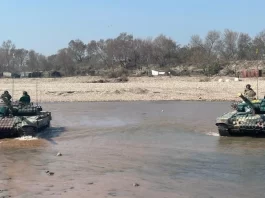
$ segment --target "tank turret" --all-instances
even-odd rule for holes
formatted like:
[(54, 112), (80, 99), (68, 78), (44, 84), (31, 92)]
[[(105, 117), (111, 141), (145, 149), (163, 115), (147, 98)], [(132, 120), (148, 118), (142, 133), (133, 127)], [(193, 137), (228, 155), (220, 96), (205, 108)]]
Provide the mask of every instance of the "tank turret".
[(257, 110), (254, 104), (246, 97), (240, 93), (237, 95), (250, 107), (253, 111), (253, 113), (256, 113)]

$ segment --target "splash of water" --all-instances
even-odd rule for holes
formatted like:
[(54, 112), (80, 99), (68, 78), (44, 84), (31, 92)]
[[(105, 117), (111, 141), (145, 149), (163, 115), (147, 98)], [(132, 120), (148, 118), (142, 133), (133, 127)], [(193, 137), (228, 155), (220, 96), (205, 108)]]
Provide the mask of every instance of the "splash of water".
[(14, 138), (18, 140), (28, 141), (33, 140), (37, 140), (38, 138), (37, 137), (27, 136), (21, 136), (23, 137)]
[(219, 137), (217, 136), (220, 136), (219, 133), (215, 132), (208, 132), (207, 135)]

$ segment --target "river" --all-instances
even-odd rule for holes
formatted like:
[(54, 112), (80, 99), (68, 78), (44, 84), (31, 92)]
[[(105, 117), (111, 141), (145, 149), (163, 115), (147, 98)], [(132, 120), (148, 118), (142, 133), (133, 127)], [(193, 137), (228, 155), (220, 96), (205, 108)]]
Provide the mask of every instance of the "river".
[[(0, 139), (0, 197), (42, 197), (70, 197), (102, 197), (176, 198), (221, 198), (225, 197), (234, 198), (259, 198), (265, 196), (265, 138), (237, 137), (219, 137), (215, 123), (216, 117), (230, 110), (230, 102), (215, 102), (161, 101), (156, 102), (102, 102), (46, 103), (42, 104), (43, 108), (52, 112), (53, 119), (51, 128), (46, 130), (35, 139), (28, 140), (14, 139)], [(56, 156), (59, 151), (63, 156)], [(50, 176), (47, 171), (54, 172)]]

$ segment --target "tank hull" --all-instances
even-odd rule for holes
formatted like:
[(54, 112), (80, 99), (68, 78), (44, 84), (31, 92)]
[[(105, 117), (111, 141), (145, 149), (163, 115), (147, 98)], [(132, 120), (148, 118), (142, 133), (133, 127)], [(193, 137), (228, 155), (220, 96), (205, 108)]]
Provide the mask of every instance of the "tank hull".
[(50, 127), (50, 123), (52, 119), (51, 117), (51, 113), (49, 112), (42, 112), (38, 115), (30, 116), (23, 116), (5, 117), (1, 117), (0, 120), (0, 139), (7, 138), (11, 138), (30, 135), (31, 136), (35, 136), (39, 133), (40, 133), (47, 128)]
[(259, 135), (264, 136), (265, 134), (265, 114), (261, 114), (243, 113), (239, 113), (235, 111), (234, 111), (227, 113), (217, 118), (216, 123), (217, 128), (218, 126), (218, 131), (220, 136), (257, 136)]
[(265, 130), (262, 128), (256, 128), (246, 127), (239, 128), (229, 127), (218, 126), (218, 131), (220, 136), (265, 136)]

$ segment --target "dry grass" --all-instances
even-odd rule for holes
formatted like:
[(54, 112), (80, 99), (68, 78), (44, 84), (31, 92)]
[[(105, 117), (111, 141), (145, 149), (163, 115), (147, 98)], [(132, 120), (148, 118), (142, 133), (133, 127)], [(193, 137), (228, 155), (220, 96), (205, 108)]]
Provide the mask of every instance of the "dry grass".
[[(67, 78), (59, 78), (53, 79), (49, 78), (45, 79), (14, 79), (14, 99), (18, 100), (24, 90), (28, 91), (34, 103), (36, 100), (36, 82), (38, 82), (38, 97), (40, 102), (79, 101), (122, 101), (145, 100), (225, 100), (239, 100), (236, 95), (244, 90), (246, 84), (251, 84), (256, 91), (256, 79), (244, 79), (238, 82), (231, 81), (229, 82), (218, 82), (218, 79), (211, 78), (206, 82), (200, 82), (202, 78), (200, 77), (148, 77), (130, 77), (128, 82), (124, 83), (88, 83), (101, 79), (98, 77), (71, 77)], [(12, 94), (12, 79), (0, 79), (0, 91), (8, 90)], [(259, 85), (259, 96), (263, 97), (265, 93), (264, 86), (265, 88), (265, 81), (260, 78)]]

